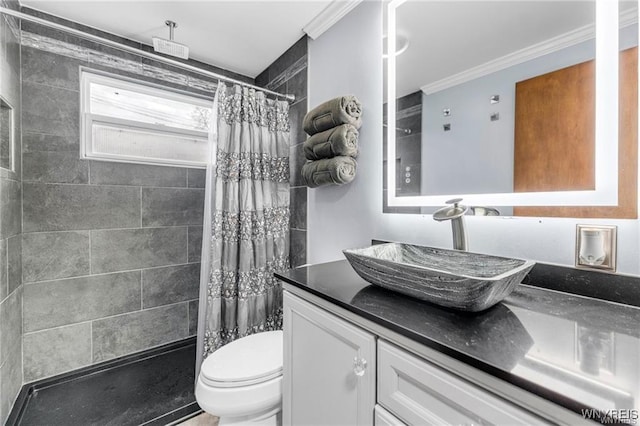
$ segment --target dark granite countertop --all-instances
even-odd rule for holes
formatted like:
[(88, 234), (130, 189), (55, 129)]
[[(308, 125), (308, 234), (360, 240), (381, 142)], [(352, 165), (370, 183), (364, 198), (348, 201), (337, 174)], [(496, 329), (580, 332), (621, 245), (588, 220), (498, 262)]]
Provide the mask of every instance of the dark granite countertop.
[(293, 269), (276, 276), (286, 282), (396, 332), (581, 414), (583, 409), (594, 408), (606, 413), (610, 410), (624, 410), (613, 415), (640, 408), (640, 308), (528, 285), (520, 285), (507, 299), (482, 313), (464, 313), (443, 308), (373, 286), (358, 276), (346, 260)]

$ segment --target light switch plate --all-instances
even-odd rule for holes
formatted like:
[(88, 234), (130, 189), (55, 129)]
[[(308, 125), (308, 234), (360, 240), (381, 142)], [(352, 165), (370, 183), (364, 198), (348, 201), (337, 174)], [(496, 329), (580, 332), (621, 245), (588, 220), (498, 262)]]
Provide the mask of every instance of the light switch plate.
[(589, 225), (582, 225), (578, 224), (576, 228), (575, 266), (579, 268), (601, 270), (612, 272), (616, 272), (617, 230), (617, 226)]

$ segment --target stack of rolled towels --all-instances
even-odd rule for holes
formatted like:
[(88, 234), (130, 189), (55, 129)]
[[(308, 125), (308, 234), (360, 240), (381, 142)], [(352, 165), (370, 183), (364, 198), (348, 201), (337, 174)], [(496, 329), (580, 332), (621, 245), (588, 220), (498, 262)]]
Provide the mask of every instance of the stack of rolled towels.
[(330, 100), (318, 106), (306, 114), (303, 121), (303, 129), (310, 137), (303, 143), (303, 148), (307, 161), (302, 168), (301, 174), (306, 185), (312, 188), (327, 185), (342, 185), (350, 182), (355, 178), (357, 166), (356, 158), (358, 153), (358, 130), (361, 126), (362, 105), (354, 95), (347, 95)]

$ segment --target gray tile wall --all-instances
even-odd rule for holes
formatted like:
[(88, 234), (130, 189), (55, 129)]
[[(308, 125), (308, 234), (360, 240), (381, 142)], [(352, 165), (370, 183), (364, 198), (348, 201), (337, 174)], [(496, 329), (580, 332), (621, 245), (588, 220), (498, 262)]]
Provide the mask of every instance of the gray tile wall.
[[(21, 199), (22, 187), (21, 180), (20, 139), (21, 98), (20, 93), (20, 61), (19, 22), (15, 19), (1, 15), (0, 20), (0, 95), (14, 108), (15, 130), (15, 170), (0, 169), (0, 424), (4, 424), (23, 382), (22, 353), (22, 306), (23, 302), (21, 236), (22, 229), (21, 212)], [(14, 9), (18, 8), (17, 1), (0, 0), (0, 5)]]
[(301, 144), (307, 139), (302, 127), (302, 120), (307, 111), (307, 39), (305, 35), (256, 78), (256, 84), (283, 93), (295, 94), (296, 98), (290, 109), (291, 137), (290, 158), (290, 198), (291, 202), (290, 241), (291, 266), (295, 267), (306, 263), (307, 231), (307, 187), (302, 184), (300, 172), (305, 160)]
[[(1, 340), (0, 353), (2, 380), (0, 415), (5, 419), (16, 392), (23, 382), (29, 382), (194, 335), (197, 323), (202, 211), (204, 195), (204, 170), (90, 161), (79, 159), (79, 66), (85, 66), (211, 96), (216, 82), (155, 62), (122, 53), (32, 24), (23, 23), (22, 47), (14, 50), (24, 59), (13, 68), (22, 79), (15, 92), (22, 93), (22, 147), (23, 169), (19, 163), (16, 174), (3, 173), (0, 190), (2, 196), (0, 259)], [(291, 239), (293, 267), (306, 262), (306, 188), (300, 184), (299, 171), (303, 160), (301, 145), (306, 137), (300, 125), (307, 110), (307, 40), (303, 37), (255, 80), (260, 85), (297, 96), (291, 107)], [(248, 82), (252, 79), (200, 63), (204, 68)], [(138, 44), (94, 29), (88, 31), (131, 45)], [(56, 21), (61, 20), (24, 8), (25, 12)]]
[[(95, 45), (31, 24), (22, 26), (23, 159), (22, 274), (24, 281), (24, 381), (29, 382), (191, 336), (196, 333), (204, 195), (204, 170), (81, 160), (79, 156), (79, 67), (83, 66), (125, 75), (211, 96), (215, 83), (164, 65)], [(214, 72), (230, 73), (213, 67)]]

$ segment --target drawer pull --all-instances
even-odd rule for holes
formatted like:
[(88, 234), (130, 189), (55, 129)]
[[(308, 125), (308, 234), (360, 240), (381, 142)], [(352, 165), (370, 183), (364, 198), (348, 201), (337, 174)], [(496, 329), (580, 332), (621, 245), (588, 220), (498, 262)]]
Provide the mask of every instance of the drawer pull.
[(356, 376), (360, 377), (364, 376), (365, 372), (366, 372), (367, 362), (364, 358), (360, 358), (356, 356), (355, 358), (354, 356), (353, 367), (353, 371)]

